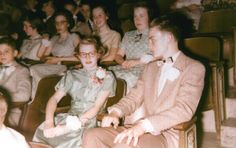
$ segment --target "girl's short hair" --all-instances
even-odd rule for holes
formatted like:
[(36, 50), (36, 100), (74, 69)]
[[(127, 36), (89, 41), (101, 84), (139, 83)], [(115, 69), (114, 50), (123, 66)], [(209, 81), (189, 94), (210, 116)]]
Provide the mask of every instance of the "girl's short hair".
[(14, 39), (7, 37), (2, 38), (0, 40), (0, 44), (5, 44), (9, 46), (14, 50), (16, 50), (16, 44)]
[(30, 14), (26, 16), (23, 18), (23, 21), (26, 21), (30, 23), (33, 29), (37, 29), (38, 33), (40, 33), (41, 34), (43, 30), (44, 32), (45, 26), (42, 20), (41, 19), (41, 18), (34, 14)]
[(105, 48), (101, 42), (100, 37), (95, 35), (91, 35), (93, 36), (88, 36), (83, 38), (80, 42), (81, 43), (77, 46), (76, 51), (76, 53), (79, 54), (80, 50), (80, 46), (81, 44), (85, 44), (94, 45), (95, 48), (97, 52), (98, 53), (102, 55), (103, 55), (107, 52), (107, 48)]
[(55, 20), (57, 16), (64, 16), (65, 17), (67, 22), (68, 22), (69, 26), (68, 29), (69, 31), (74, 27), (75, 23), (73, 17), (74, 16), (70, 13), (72, 12), (68, 12), (70, 11), (63, 9), (65, 10), (63, 10), (56, 12), (54, 22), (55, 24)]

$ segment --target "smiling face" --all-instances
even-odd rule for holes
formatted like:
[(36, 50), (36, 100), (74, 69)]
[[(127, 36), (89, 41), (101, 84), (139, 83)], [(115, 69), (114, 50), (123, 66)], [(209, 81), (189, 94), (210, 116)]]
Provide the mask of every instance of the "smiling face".
[(93, 16), (93, 21), (96, 26), (96, 27), (101, 28), (106, 25), (107, 25), (107, 23), (108, 17), (104, 11), (101, 7), (96, 7), (98, 8), (94, 8), (92, 12)]
[(37, 29), (34, 29), (31, 24), (27, 21), (24, 21), (23, 24), (23, 29), (25, 33), (29, 36), (30, 36), (34, 35), (37, 31)]
[(17, 51), (15, 50), (11, 47), (6, 44), (0, 44), (0, 64), (1, 62), (4, 66), (5, 65), (9, 64), (13, 62), (15, 57), (17, 56)]
[(79, 54), (78, 56), (84, 68), (90, 70), (88, 69), (93, 69), (97, 67), (98, 55), (94, 45), (92, 44), (85, 44), (81, 43), (79, 48), (80, 48)]
[(148, 28), (149, 26), (149, 21), (148, 12), (146, 8), (140, 7), (138, 7), (134, 9), (134, 23), (136, 27), (139, 31), (142, 31)]
[(57, 32), (60, 34), (68, 31), (68, 29), (69, 25), (67, 20), (65, 16), (61, 15), (57, 15), (59, 16), (56, 16), (55, 20), (55, 24)]
[(151, 29), (150, 27), (149, 36), (149, 47), (152, 52), (154, 57), (158, 57), (157, 56), (161, 57), (165, 57), (165, 53), (167, 52), (169, 43), (169, 36), (167, 32), (163, 31), (162, 31), (156, 27), (152, 27)]

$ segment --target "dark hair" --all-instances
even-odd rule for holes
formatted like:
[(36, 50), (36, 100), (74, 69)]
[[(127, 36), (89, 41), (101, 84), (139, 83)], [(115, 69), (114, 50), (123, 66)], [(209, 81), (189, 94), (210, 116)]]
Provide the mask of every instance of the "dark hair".
[(95, 48), (97, 52), (98, 53), (102, 55), (103, 55), (105, 54), (107, 50), (103, 45), (101, 42), (100, 37), (95, 35), (91, 35), (93, 36), (87, 36), (83, 38), (80, 42), (81, 43), (77, 46), (76, 51), (76, 53), (79, 53), (80, 51), (80, 45), (85, 44), (89, 44), (94, 45)]
[(55, 22), (56, 17), (59, 16), (64, 16), (66, 19), (69, 25), (68, 30), (69, 28), (69, 32), (74, 26), (75, 24), (73, 17), (74, 16), (70, 13), (72, 12), (68, 12), (70, 11), (63, 9), (65, 10), (63, 10), (56, 12), (55, 16), (54, 19), (55, 17), (54, 22)]
[(97, 5), (96, 5), (92, 7), (92, 11), (97, 8), (101, 8), (107, 17), (109, 18), (110, 15), (107, 9), (104, 5), (99, 4)]
[(39, 18), (41, 17), (39, 17), (35, 14), (31, 14), (26, 16), (23, 18), (23, 21), (26, 21), (30, 23), (33, 29), (37, 29), (38, 33), (40, 33), (40, 35), (45, 28), (43, 21)]
[(1, 19), (0, 24), (0, 35), (4, 35), (2, 36), (6, 35), (9, 35), (11, 22), (11, 18), (10, 15), (9, 15), (6, 13), (0, 13), (0, 21)]
[(143, 8), (147, 10), (149, 21), (153, 19), (153, 11), (150, 6), (147, 6), (149, 5), (145, 2), (138, 2), (140, 3), (136, 3), (133, 7), (133, 13), (135, 9), (139, 8)]
[(181, 11), (175, 11), (162, 16), (158, 18), (156, 18), (151, 22), (150, 27), (158, 27), (160, 30), (167, 31), (172, 33), (178, 42), (181, 39), (188, 37), (190, 37), (195, 30), (193, 24), (193, 20), (189, 18), (186, 14)]
[(3, 44), (5, 44), (9, 46), (14, 50), (16, 50), (16, 45), (15, 40), (12, 40), (14, 39), (7, 37), (3, 37), (5, 38), (1, 38), (0, 41), (0, 45)]

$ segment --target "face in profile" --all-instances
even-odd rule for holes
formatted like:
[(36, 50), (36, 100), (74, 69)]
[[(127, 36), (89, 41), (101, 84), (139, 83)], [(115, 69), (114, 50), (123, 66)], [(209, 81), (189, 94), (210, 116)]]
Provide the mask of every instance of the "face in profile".
[(9, 64), (13, 62), (15, 57), (17, 56), (17, 51), (13, 49), (11, 48), (13, 47), (11, 47), (6, 44), (0, 44), (0, 63), (2, 63), (4, 65)]
[(56, 16), (55, 20), (55, 24), (57, 32), (60, 34), (60, 33), (64, 33), (64, 32), (68, 31), (68, 29), (69, 25), (67, 20), (65, 16), (61, 15), (57, 15), (59, 16)]
[(149, 48), (152, 52), (154, 57), (158, 57), (156, 56), (162, 57), (164, 56), (166, 52), (168, 47), (167, 47), (169, 43), (168, 40), (168, 33), (164, 31), (162, 31), (156, 27), (152, 27), (154, 28), (150, 28), (149, 35)]
[(136, 28), (140, 31), (147, 29), (149, 25), (149, 21), (148, 12), (146, 8), (138, 7), (134, 9), (134, 23)]
[(108, 18), (106, 14), (102, 8), (98, 7), (92, 10), (94, 11), (92, 11), (93, 17), (93, 21), (96, 26), (96, 27), (100, 28), (106, 25), (107, 23)]
[(95, 48), (93, 44), (82, 44), (84, 43), (80, 44), (80, 47), (79, 58), (82, 64), (85, 69), (93, 69), (97, 67), (98, 54), (97, 53)]
[(33, 32), (36, 32), (36, 29), (32, 28), (32, 26), (28, 21), (24, 21), (23, 24), (23, 29), (25, 33), (29, 36), (31, 36), (35, 33)]

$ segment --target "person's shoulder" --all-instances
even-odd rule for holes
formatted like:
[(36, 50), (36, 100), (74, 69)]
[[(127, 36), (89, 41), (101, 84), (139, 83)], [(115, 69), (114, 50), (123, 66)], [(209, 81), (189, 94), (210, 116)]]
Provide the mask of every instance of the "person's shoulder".
[(118, 31), (112, 30), (109, 32), (113, 35), (112, 36), (120, 37), (121, 36), (120, 33), (116, 32)]
[(194, 67), (196, 69), (200, 69), (205, 70), (205, 66), (203, 65), (204, 64), (199, 61), (195, 59), (193, 59), (193, 58), (188, 56), (184, 54), (182, 54), (184, 59), (183, 59), (185, 62), (186, 67)]
[(21, 64), (18, 63), (17, 62), (15, 66), (17, 71), (24, 71), (29, 72), (29, 68)]

